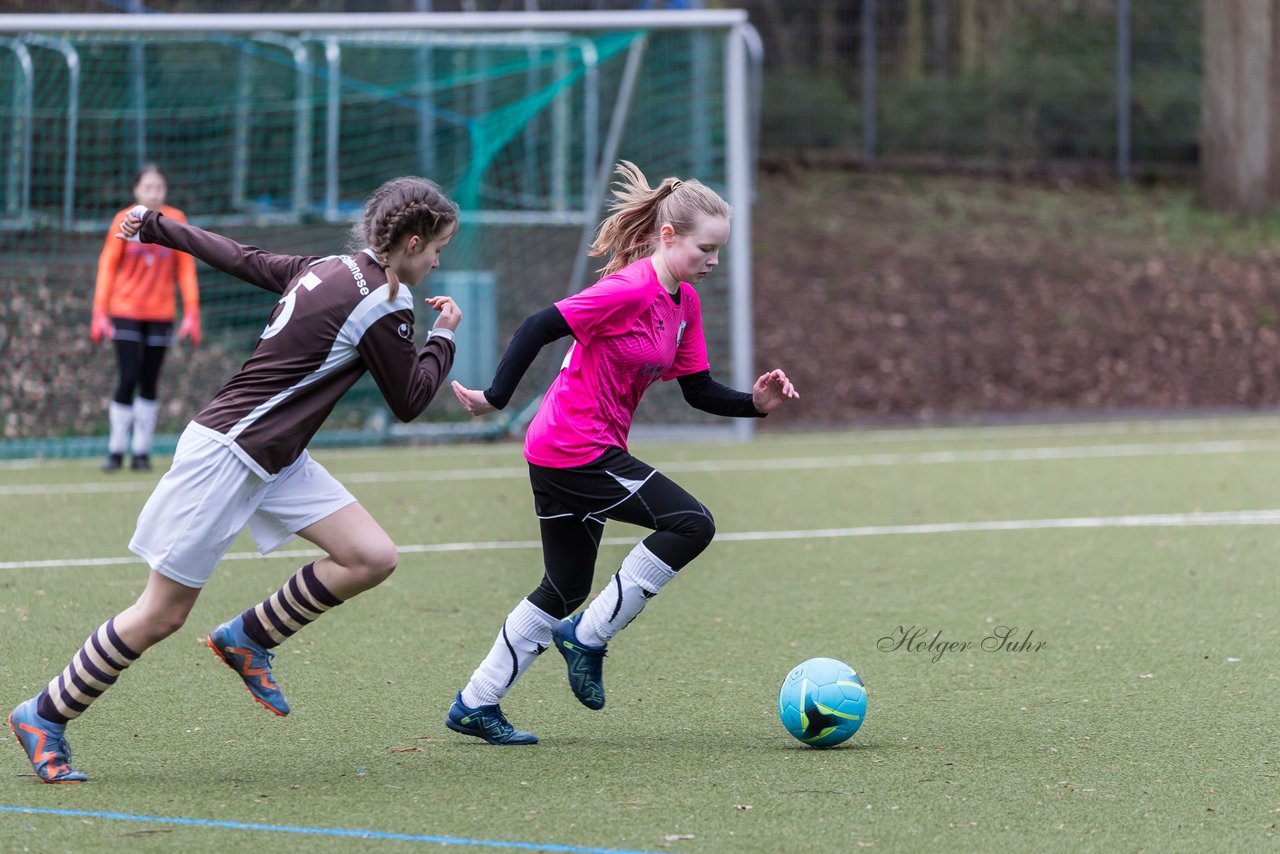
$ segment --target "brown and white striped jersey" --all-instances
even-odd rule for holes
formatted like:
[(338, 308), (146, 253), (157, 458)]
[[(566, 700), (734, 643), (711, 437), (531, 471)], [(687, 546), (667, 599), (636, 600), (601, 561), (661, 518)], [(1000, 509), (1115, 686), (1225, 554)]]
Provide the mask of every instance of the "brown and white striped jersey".
[(395, 416), (405, 422), (417, 417), (434, 397), (452, 365), (455, 347), (450, 329), (433, 330), (420, 351), (414, 344), (414, 309), (411, 289), (402, 285), (392, 299), (386, 273), (372, 251), (324, 257), (276, 255), (150, 212), (144, 215), (139, 239), (187, 252), (215, 268), (281, 296), (252, 355), (196, 417), (190, 427), (230, 447), (255, 473), (268, 480), (298, 458), (342, 395), (368, 370)]

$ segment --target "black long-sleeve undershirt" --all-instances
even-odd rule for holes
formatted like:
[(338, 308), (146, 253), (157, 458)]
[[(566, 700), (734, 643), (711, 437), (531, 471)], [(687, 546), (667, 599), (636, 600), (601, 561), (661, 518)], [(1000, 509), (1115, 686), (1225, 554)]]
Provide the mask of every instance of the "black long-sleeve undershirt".
[(490, 387), (483, 392), (489, 403), (499, 410), (505, 408), (519, 383), (542, 348), (553, 341), (571, 335), (571, 330), (567, 322), (556, 306), (552, 305), (526, 318), (516, 330), (498, 367)]
[(736, 390), (722, 384), (712, 378), (710, 371), (707, 370), (678, 377), (684, 399), (694, 408), (716, 415), (728, 417), (765, 417), (766, 413), (757, 411), (750, 393)]
[[(517, 328), (498, 367), (491, 385), (483, 393), (488, 402), (499, 410), (505, 408), (519, 383), (542, 348), (552, 342), (572, 334), (568, 323), (556, 306), (552, 305), (531, 315)], [(734, 390), (714, 380), (708, 370), (678, 377), (684, 399), (693, 407), (711, 414), (729, 417), (765, 417), (755, 407), (750, 393)]]

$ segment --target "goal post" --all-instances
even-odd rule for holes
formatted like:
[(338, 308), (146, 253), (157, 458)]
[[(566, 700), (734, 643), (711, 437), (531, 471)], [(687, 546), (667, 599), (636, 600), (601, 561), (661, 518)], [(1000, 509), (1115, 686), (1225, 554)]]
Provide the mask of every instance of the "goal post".
[[(719, 271), (700, 288), (713, 371), (740, 389), (753, 382), (751, 236), (760, 70), (759, 40), (742, 9), (620, 12), (334, 14), (0, 15), (0, 194), (0, 243), (12, 264), (0, 278), (3, 346), (14, 369), (0, 383), (0, 456), (95, 454), (105, 450), (106, 403), (114, 385), (114, 354), (87, 341), (97, 257), (113, 213), (133, 203), (128, 181), (142, 163), (156, 162), (168, 175), (169, 199), (193, 223), (278, 253), (329, 254), (344, 250), (361, 203), (382, 181), (407, 173), (436, 179), (460, 205), (462, 228), (421, 295), (457, 289), (464, 314), (456, 376), (480, 384), (522, 317), (590, 283), (600, 262), (585, 255), (607, 203), (616, 160), (631, 159), (655, 182), (668, 175), (698, 178), (719, 191), (734, 209), (733, 232)], [(161, 429), (170, 439), (249, 355), (271, 307), (270, 296), (200, 266), (204, 345), (171, 349), (160, 381)], [(396, 425), (368, 377), (347, 394), (317, 443), (495, 435), (520, 427), (558, 367), (561, 353), (542, 354), (504, 416), (473, 420), (445, 393), (413, 425)], [(697, 425), (748, 438), (752, 419), (713, 420), (685, 407), (674, 384), (658, 384), (637, 413), (637, 426)], [(425, 337), (431, 312), (420, 309), (417, 334)]]

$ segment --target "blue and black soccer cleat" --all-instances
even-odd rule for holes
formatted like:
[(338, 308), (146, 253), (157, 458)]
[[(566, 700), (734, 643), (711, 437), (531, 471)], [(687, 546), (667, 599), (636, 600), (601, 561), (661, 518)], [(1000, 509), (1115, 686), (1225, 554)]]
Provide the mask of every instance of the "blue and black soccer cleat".
[(43, 783), (56, 784), (85, 782), (88, 778), (84, 773), (72, 767), (70, 749), (65, 739), (65, 724), (56, 724), (41, 717), (37, 710), (37, 698), (33, 697), (16, 707), (7, 718), (12, 732), (26, 753), (36, 774)]
[(537, 743), (538, 739), (535, 734), (515, 729), (508, 721), (497, 704), (472, 708), (465, 705), (459, 692), (451, 706), (445, 720), (446, 726), (455, 732), (479, 738), (496, 745), (520, 745)]
[(577, 641), (576, 628), (583, 615), (579, 614), (564, 620), (557, 626), (553, 639), (554, 644), (566, 661), (570, 687), (579, 701), (588, 708), (595, 710), (604, 708), (605, 698), (602, 675), (603, 660), (607, 653), (607, 646), (590, 646)]
[(252, 698), (273, 713), (280, 716), (287, 716), (291, 707), (272, 676), (271, 664), (274, 654), (263, 647), (245, 633), (242, 614), (214, 629), (206, 639), (206, 643), (220, 659), (240, 675)]

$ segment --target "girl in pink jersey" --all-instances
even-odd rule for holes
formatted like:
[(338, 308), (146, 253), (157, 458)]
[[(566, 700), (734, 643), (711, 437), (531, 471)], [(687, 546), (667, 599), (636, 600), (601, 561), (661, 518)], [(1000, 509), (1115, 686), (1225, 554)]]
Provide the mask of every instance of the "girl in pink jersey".
[(264, 556), (297, 535), (326, 552), (294, 573), (276, 592), (215, 628), (205, 642), (238, 675), (255, 701), (280, 717), (291, 709), (272, 673), (271, 650), (339, 604), (383, 582), (397, 566), (397, 549), (388, 535), (347, 489), (307, 452), (306, 446), (344, 393), (366, 373), (372, 374), (388, 406), (401, 420), (410, 421), (426, 408), (452, 366), (460, 312), (449, 296), (428, 297), (426, 303), (440, 314), (421, 349), (413, 342), (414, 298), (410, 289), (439, 265), (440, 254), (456, 232), (459, 212), (434, 182), (408, 176), (384, 183), (368, 201), (352, 235), (363, 249), (347, 254), (313, 257), (272, 254), (137, 207), (124, 218), (119, 235), (187, 252), (214, 267), (280, 296), (252, 356), (181, 433), (172, 464), (142, 509), (130, 546), (152, 569), (138, 601), (101, 625), (43, 690), (11, 711), (8, 722), (42, 783), (77, 783), (87, 776), (72, 766), (64, 731), (148, 649), (181, 628), (218, 563), (241, 531), (247, 527)]
[[(572, 335), (571, 350), (527, 431), (525, 446), (544, 552), (544, 578), (535, 590), (509, 613), (491, 649), (452, 704), (445, 721), (448, 728), (501, 745), (536, 743), (536, 735), (514, 729), (498, 704), (536, 657), (553, 643), (565, 659), (574, 696), (590, 709), (603, 708), (602, 662), (608, 642), (687, 564), (705, 549), (714, 535), (714, 520), (706, 508), (677, 484), (627, 452), (627, 437), (634, 412), (645, 390), (657, 380), (679, 380), (685, 400), (697, 409), (728, 417), (761, 417), (798, 394), (781, 369), (762, 374), (749, 393), (730, 389), (711, 379), (696, 286), (718, 263), (718, 252), (729, 237), (731, 208), (713, 191), (697, 181), (668, 178), (652, 189), (636, 165), (622, 160), (611, 214), (602, 224), (590, 254), (611, 256), (598, 283), (527, 318), (516, 332), (489, 388), (480, 392), (453, 382), (454, 393), (473, 416), (503, 408), (542, 346)], [(653, 530), (625, 559), (609, 584), (581, 613), (570, 617), (589, 596), (598, 549), (606, 519), (620, 520)]]

